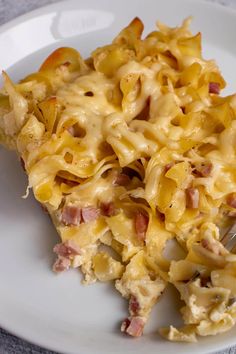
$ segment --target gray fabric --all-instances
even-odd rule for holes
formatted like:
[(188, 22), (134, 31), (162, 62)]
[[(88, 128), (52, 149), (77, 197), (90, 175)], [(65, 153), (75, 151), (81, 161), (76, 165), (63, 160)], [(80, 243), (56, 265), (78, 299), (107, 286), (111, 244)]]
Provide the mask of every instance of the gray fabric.
[(46, 5), (48, 4), (57, 2), (59, 0), (0, 0), (0, 25), (9, 21), (20, 15)]
[[(14, 18), (22, 14), (45, 5), (52, 3), (57, 2), (57, 0), (0, 0), (0, 25), (5, 23)], [(31, 344), (16, 337), (11, 335), (4, 330), (0, 329), (0, 354), (56, 354), (55, 352), (49, 351), (36, 346)], [(225, 6), (230, 6), (236, 9), (236, 0), (205, 0), (215, 2), (221, 4)], [(216, 353), (214, 354), (236, 354), (236, 346), (227, 350)]]

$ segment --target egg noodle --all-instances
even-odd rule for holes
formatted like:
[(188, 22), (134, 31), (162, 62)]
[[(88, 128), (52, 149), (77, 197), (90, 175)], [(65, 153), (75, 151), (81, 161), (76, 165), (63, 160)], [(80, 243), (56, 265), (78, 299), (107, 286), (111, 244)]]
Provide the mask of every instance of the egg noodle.
[[(160, 329), (160, 333), (169, 340), (194, 342), (198, 336), (214, 335), (230, 329), (236, 322), (236, 255), (225, 248), (220, 241), (226, 229), (236, 221), (236, 96), (221, 97), (220, 92), (226, 85), (214, 60), (203, 60), (201, 52), (201, 34), (192, 35), (189, 29), (190, 19), (185, 20), (181, 27), (170, 28), (158, 21), (158, 29), (141, 39), (144, 24), (136, 17), (110, 44), (95, 50), (88, 59), (83, 60), (77, 50), (70, 48), (59, 48), (48, 57), (39, 70), (16, 84), (11, 81), (7, 74), (3, 72), (4, 84), (0, 97), (0, 140), (3, 145), (16, 151), (22, 160), (35, 197), (49, 213), (62, 240), (53, 248), (58, 257), (52, 269), (58, 272), (71, 268), (80, 268), (84, 275), (84, 283), (115, 280), (115, 287), (129, 302), (129, 315), (122, 323), (121, 330), (132, 336), (141, 336), (151, 310), (169, 283), (178, 290), (184, 305), (181, 310), (184, 325), (180, 328), (170, 327)], [(169, 242), (180, 245), (183, 255), (180, 259), (169, 259), (165, 254)]]

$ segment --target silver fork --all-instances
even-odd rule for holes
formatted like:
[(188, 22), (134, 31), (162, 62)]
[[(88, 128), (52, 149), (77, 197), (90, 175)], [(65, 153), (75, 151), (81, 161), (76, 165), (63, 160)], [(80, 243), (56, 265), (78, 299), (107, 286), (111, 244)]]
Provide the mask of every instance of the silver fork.
[(220, 240), (223, 245), (228, 251), (232, 252), (236, 251), (236, 223), (229, 228)]

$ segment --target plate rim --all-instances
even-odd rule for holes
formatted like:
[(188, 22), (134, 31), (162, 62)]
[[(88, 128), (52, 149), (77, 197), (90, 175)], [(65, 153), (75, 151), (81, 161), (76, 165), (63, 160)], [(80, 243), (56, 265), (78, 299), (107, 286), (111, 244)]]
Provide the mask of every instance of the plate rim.
[[(81, 0), (81, 3), (75, 0), (58, 0), (57, 2), (39, 7), (16, 17), (5, 23), (0, 26), (0, 35), (9, 30), (24, 22), (27, 22), (36, 17), (54, 10), (58, 10), (58, 7), (62, 7), (62, 11), (66, 6), (80, 8), (80, 4), (87, 0), (85, 0)], [(0, 328), (12, 335), (32, 345), (35, 345), (46, 350), (55, 351), (62, 354), (65, 354), (65, 351), (61, 348), (60, 344), (52, 345), (46, 338), (43, 344), (40, 339), (35, 338), (31, 340), (27, 334), (23, 334), (19, 329), (15, 329), (9, 325), (3, 324), (1, 319), (0, 321)], [(171, 0), (180, 3), (184, 2), (189, 4), (190, 2), (199, 6), (204, 7), (218, 11), (223, 12), (228, 16), (233, 17), (236, 21), (236, 10), (229, 5), (229, 6), (207, 0)], [(234, 343), (233, 342), (228, 345), (223, 344), (218, 344), (218, 348), (217, 351), (225, 350), (230, 348), (236, 344), (236, 337)], [(73, 350), (67, 350), (66, 354), (82, 354), (78, 352), (79, 348), (76, 352)], [(204, 354), (210, 354), (216, 353), (216, 349), (210, 349)], [(88, 5), (93, 0), (88, 0)], [(120, 2), (126, 2), (126, 0), (120, 0)], [(152, 2), (155, 0), (145, 0)], [(0, 149), (4, 149), (1, 145)], [(161, 1), (163, 0), (156, 0)]]

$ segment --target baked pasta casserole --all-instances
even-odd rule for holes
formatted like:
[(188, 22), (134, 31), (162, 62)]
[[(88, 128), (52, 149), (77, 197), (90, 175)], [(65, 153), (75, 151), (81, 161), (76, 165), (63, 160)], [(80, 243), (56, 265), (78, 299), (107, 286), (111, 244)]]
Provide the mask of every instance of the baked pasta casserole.
[[(50, 215), (61, 240), (53, 249), (57, 257), (52, 269), (58, 273), (73, 268), (80, 268), (84, 275), (84, 283), (89, 284), (98, 281), (114, 281), (116, 289), (128, 300), (128, 314), (120, 326), (122, 331), (136, 338), (142, 334), (152, 309), (169, 283), (178, 290), (183, 303), (181, 310), (184, 325), (178, 329), (172, 326), (160, 329), (161, 335), (172, 341), (195, 342), (198, 336), (214, 335), (228, 330), (234, 326), (236, 319), (236, 255), (222, 244), (221, 240), (226, 230), (234, 224), (236, 216), (236, 95), (225, 97), (219, 94), (225, 86), (225, 82), (215, 62), (203, 59), (201, 49), (201, 32), (194, 35), (189, 30), (190, 19), (185, 20), (180, 27), (170, 28), (158, 21), (157, 28), (142, 39), (143, 23), (136, 17), (110, 44), (96, 49), (85, 61), (77, 50), (65, 47), (57, 49), (47, 58), (38, 71), (28, 76), (15, 85), (4, 71), (4, 84), (0, 96), (0, 142), (8, 148), (15, 150), (20, 158), (28, 177), (28, 191), (31, 188), (36, 199)], [(165, 256), (169, 242), (181, 246), (183, 257), (176, 259)]]

